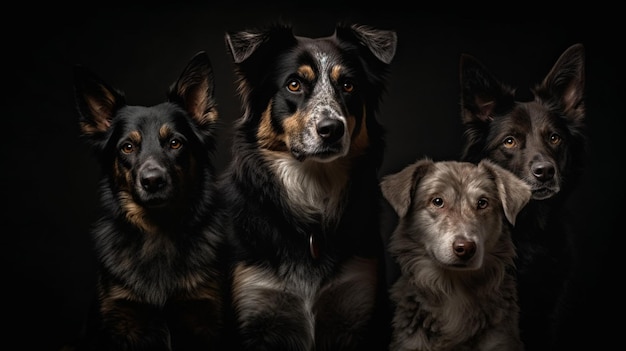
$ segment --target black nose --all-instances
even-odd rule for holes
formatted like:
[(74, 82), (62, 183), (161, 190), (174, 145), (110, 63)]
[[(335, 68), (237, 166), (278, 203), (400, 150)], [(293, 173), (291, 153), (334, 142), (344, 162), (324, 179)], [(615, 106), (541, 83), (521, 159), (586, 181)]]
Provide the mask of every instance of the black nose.
[(532, 173), (538, 180), (544, 182), (553, 179), (555, 172), (555, 168), (553, 164), (549, 162), (535, 162), (532, 167)]
[(161, 166), (154, 162), (147, 162), (140, 170), (140, 182), (142, 187), (148, 192), (155, 192), (161, 189), (165, 186), (167, 182), (166, 175), (166, 170)]
[(330, 143), (336, 142), (338, 140), (343, 136), (344, 132), (344, 124), (340, 120), (329, 118), (324, 118), (317, 124), (316, 129), (318, 134), (325, 142)]
[(476, 246), (475, 242), (469, 240), (463, 239), (456, 239), (453, 243), (453, 247), (455, 255), (462, 259), (467, 260), (474, 256), (476, 250)]

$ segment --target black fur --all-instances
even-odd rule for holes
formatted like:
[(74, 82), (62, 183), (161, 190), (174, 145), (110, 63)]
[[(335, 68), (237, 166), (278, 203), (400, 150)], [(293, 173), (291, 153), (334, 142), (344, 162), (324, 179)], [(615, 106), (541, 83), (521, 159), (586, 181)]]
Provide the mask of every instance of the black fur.
[(212, 156), (214, 152), (217, 111), (215, 106), (213, 72), (207, 53), (201, 52), (193, 57), (176, 82), (171, 85), (166, 102), (150, 107), (128, 105), (124, 93), (111, 87), (84, 66), (75, 66), (75, 90), (82, 136), (92, 148), (103, 173), (99, 188), (103, 214), (93, 227), (93, 241), (98, 260), (97, 303), (87, 329), (83, 350), (206, 350), (219, 344), (223, 326), (223, 260), (219, 257), (224, 240), (223, 220), (216, 194)]
[(510, 170), (533, 187), (533, 196), (530, 202), (519, 215), (513, 236), (517, 251), (518, 284), (521, 313), (520, 324), (523, 340), (528, 350), (553, 350), (559, 348), (557, 333), (559, 320), (567, 308), (567, 290), (574, 250), (572, 233), (567, 227), (566, 202), (583, 171), (587, 145), (584, 99), (584, 48), (582, 44), (574, 44), (564, 52), (541, 83), (533, 88), (534, 98), (530, 101), (517, 101), (515, 95), (515, 90), (503, 84), (474, 58), (463, 54), (460, 64), (462, 99), (462, 117), (467, 137), (462, 159), (475, 162), (487, 158)]
[(234, 251), (233, 258), (232, 291), (237, 348), (260, 350), (354, 350), (387, 348), (389, 321), (383, 262), (384, 249), (378, 223), (380, 193), (377, 173), (383, 157), (383, 129), (376, 118), (389, 63), (395, 54), (396, 32), (355, 25), (351, 26), (338, 25), (333, 35), (317, 39), (295, 36), (289, 26), (280, 24), (259, 30), (227, 33), (226, 42), (235, 64), (244, 114), (237, 122), (234, 138), (232, 160), (224, 175), (224, 187), (229, 201), (234, 228), (231, 241)]

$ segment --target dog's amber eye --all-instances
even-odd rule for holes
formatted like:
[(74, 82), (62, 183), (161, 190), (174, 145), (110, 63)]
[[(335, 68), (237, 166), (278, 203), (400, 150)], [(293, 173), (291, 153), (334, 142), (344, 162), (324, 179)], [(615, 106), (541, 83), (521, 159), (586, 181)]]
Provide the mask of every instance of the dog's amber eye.
[(515, 138), (511, 136), (509, 136), (505, 138), (503, 142), (503, 146), (506, 148), (512, 148), (517, 146), (517, 142)]
[(297, 92), (301, 90), (301, 85), (299, 81), (297, 80), (290, 80), (287, 85), (287, 88), (292, 92)]
[(562, 140), (561, 136), (555, 133), (550, 136), (550, 143), (554, 145), (556, 145), (560, 144)]
[(437, 198), (433, 198), (431, 202), (433, 205), (440, 208), (444, 206), (444, 202), (442, 198), (436, 197)]
[(483, 198), (480, 198), (477, 203), (477, 208), (480, 209), (484, 209), (488, 207), (488, 203), (487, 199)]
[(350, 81), (345, 81), (342, 86), (342, 87), (344, 91), (345, 92), (349, 93), (353, 92), (355, 88), (354, 84)]
[(128, 154), (132, 153), (133, 152), (135, 148), (133, 144), (131, 143), (125, 143), (123, 144), (122, 144), (121, 148), (120, 148), (123, 153)]
[(178, 148), (182, 147), (182, 142), (180, 140), (176, 139), (172, 139), (169, 144), (171, 149), (180, 149)]

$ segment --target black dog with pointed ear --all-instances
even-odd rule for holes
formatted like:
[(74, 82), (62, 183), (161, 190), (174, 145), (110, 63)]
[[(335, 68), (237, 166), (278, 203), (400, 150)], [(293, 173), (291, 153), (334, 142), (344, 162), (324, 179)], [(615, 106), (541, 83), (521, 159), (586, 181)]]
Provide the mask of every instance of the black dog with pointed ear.
[(93, 227), (93, 241), (98, 260), (97, 301), (87, 332), (84, 350), (188, 350), (211, 349), (219, 345), (223, 326), (223, 300), (224, 288), (221, 253), (224, 235), (222, 209), (217, 200), (212, 155), (214, 151), (216, 122), (218, 117), (214, 97), (213, 71), (207, 53), (201, 52), (192, 58), (168, 93), (166, 102), (147, 107), (127, 104), (124, 94), (110, 86), (84, 66), (75, 66), (75, 90), (80, 122), (81, 135), (92, 148), (101, 168), (100, 195), (103, 214)]
[(543, 349), (554, 349), (560, 313), (567, 308), (565, 294), (572, 264), (572, 236), (567, 228), (567, 217), (563, 212), (569, 194), (574, 190), (583, 171), (587, 145), (585, 122), (584, 86), (585, 79), (584, 70), (585, 57), (583, 44), (575, 44), (564, 51), (540, 84), (533, 88), (534, 98), (529, 101), (517, 101), (514, 89), (502, 83), (473, 57), (466, 55), (461, 56), (460, 70), (462, 117), (466, 138), (462, 159), (474, 162), (487, 158), (511, 171), (531, 186), (533, 198), (520, 214), (513, 236), (518, 254), (517, 264), (522, 336), (528, 350)]
[(230, 240), (234, 249), (232, 272), (232, 292), (237, 348), (249, 350), (341, 350), (383, 349), (388, 346), (387, 294), (384, 275), (384, 249), (379, 228), (380, 193), (377, 173), (383, 157), (383, 129), (376, 118), (388, 66), (396, 51), (396, 32), (359, 25), (338, 26), (332, 36), (317, 38), (295, 36), (289, 26), (277, 25), (266, 29), (228, 33), (225, 41), (234, 61), (245, 114), (237, 122), (233, 145), (233, 156), (225, 175), (223, 188), (229, 201), (234, 229)]

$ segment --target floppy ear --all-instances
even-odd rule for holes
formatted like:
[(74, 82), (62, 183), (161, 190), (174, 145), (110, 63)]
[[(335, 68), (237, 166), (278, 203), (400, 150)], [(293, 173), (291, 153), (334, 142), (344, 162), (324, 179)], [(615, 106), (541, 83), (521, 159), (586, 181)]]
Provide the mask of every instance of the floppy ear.
[(427, 158), (425, 158), (406, 167), (397, 173), (385, 176), (381, 179), (381, 192), (400, 217), (403, 217), (407, 214), (412, 202), (419, 181), (433, 164), (433, 161)]
[(103, 148), (107, 131), (111, 126), (113, 118), (119, 109), (126, 105), (124, 93), (110, 86), (89, 69), (81, 65), (74, 65), (74, 90), (77, 110), (79, 115), (80, 130), (83, 136), (87, 137), (92, 144), (99, 145), (98, 148)]
[(523, 208), (529, 201), (532, 195), (530, 186), (511, 172), (492, 162), (485, 159), (479, 163), (479, 167), (484, 167), (493, 175), (507, 220), (513, 225), (515, 225), (516, 217)]
[(579, 43), (571, 46), (562, 54), (539, 86), (535, 87), (535, 95), (545, 101), (552, 101), (557, 103), (565, 113), (565, 116), (575, 122), (581, 122), (585, 115), (584, 96), (585, 72), (584, 66), (585, 60), (584, 46)]
[(202, 51), (194, 55), (182, 72), (177, 81), (170, 86), (167, 97), (169, 101), (177, 104), (186, 110), (194, 121), (204, 130), (209, 130), (218, 117), (214, 95), (214, 76), (210, 60), (206, 52)]

